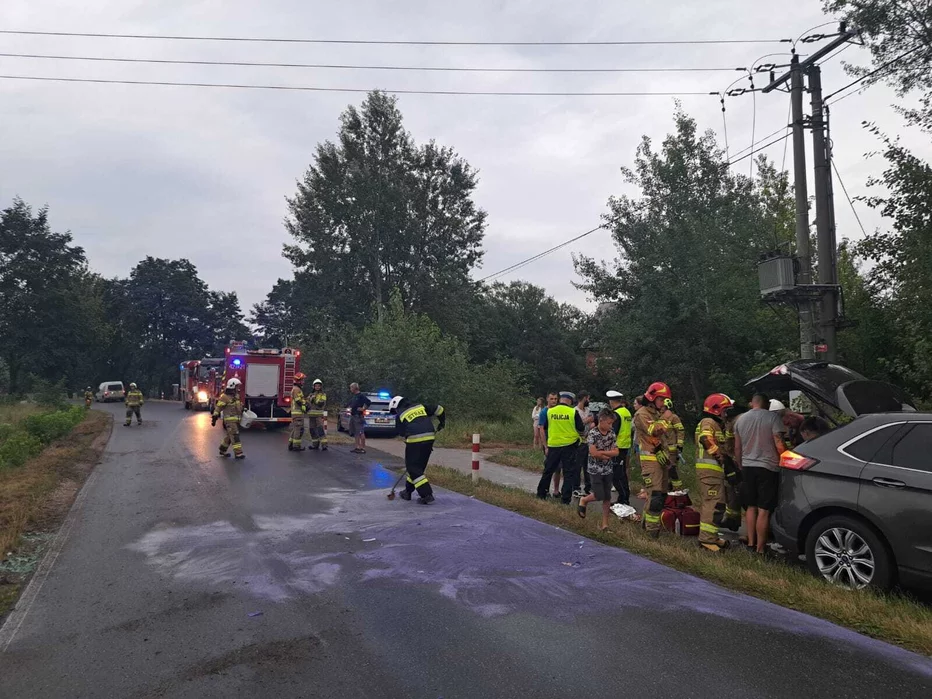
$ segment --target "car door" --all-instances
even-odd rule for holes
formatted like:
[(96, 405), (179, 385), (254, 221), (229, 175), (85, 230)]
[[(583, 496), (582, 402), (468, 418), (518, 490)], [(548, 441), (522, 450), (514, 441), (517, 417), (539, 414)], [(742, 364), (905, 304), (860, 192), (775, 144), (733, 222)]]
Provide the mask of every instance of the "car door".
[(932, 573), (932, 422), (908, 422), (905, 427), (882, 447), (862, 471), (861, 487), (859, 493), (859, 507), (881, 523), (894, 551), (898, 566)]

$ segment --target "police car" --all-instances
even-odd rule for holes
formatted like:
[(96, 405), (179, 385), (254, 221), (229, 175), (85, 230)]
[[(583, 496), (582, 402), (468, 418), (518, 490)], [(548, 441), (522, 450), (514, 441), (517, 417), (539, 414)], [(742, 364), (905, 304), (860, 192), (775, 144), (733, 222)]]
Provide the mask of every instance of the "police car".
[[(389, 402), (392, 396), (390, 392), (383, 390), (376, 393), (364, 393), (370, 401), (370, 405), (364, 416), (366, 435), (372, 435), (377, 434), (381, 435), (392, 436), (396, 435), (396, 416), (389, 413)], [(350, 419), (350, 407), (346, 407), (338, 414), (337, 427), (339, 432), (348, 432)]]

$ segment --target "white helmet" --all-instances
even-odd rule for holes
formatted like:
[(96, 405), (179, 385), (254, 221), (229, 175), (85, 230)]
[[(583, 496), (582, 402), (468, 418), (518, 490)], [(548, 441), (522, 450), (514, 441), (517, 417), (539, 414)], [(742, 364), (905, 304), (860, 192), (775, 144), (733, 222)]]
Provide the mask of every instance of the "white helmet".
[(318, 378), (319, 379), (315, 379), (312, 383), (312, 386), (318, 384), (320, 384), (322, 387), (323, 383), (322, 380)]
[(136, 389), (137, 388), (137, 384), (135, 383), (130, 383), (129, 387), (132, 389)]
[(771, 399), (769, 405), (769, 411), (777, 412), (786, 409), (784, 404), (780, 401), (776, 399)]
[(242, 382), (237, 378), (231, 378), (226, 385), (227, 390), (235, 389), (242, 385)]
[(389, 405), (389, 411), (391, 412), (396, 411), (403, 399), (403, 396), (397, 395), (390, 400)]

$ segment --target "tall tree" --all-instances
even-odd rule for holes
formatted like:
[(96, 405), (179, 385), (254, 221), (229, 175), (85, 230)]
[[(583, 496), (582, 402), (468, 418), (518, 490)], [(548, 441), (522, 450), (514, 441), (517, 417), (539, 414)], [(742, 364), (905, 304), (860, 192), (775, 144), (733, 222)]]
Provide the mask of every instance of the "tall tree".
[(285, 255), (304, 276), (297, 283), (311, 283), (318, 296), (318, 303), (343, 320), (362, 326), (373, 311), (380, 319), (392, 289), (399, 289), (404, 308), (422, 311), (455, 298), (455, 293), (469, 283), (469, 270), (479, 262), (486, 215), (471, 199), (477, 183), (477, 173), (453, 151), (431, 142), (419, 147), (404, 128), (396, 97), (372, 91), (359, 109), (351, 105), (342, 115), (338, 141), (321, 143), (294, 197), (288, 200), (290, 214), (285, 225), (297, 243), (285, 247)]
[(622, 169), (628, 182), (640, 189), (639, 197), (611, 197), (605, 221), (611, 229), (619, 255), (611, 266), (586, 257), (577, 258), (575, 267), (584, 280), (578, 285), (599, 300), (618, 302), (611, 316), (601, 323), (602, 345), (611, 349), (612, 359), (621, 372), (620, 381), (630, 390), (643, 390), (650, 381), (663, 380), (672, 385), (676, 395), (700, 403), (708, 391), (738, 391), (754, 363), (767, 360), (758, 353), (763, 349), (775, 354), (792, 343), (793, 330), (760, 305), (756, 267), (760, 254), (790, 240), (786, 176), (762, 161), (757, 182), (730, 172), (712, 133), (698, 134), (694, 120), (677, 110), (674, 132), (665, 139), (659, 153), (646, 136), (638, 148), (634, 170)]
[(932, 4), (927, 0), (824, 0), (823, 7), (826, 12), (835, 14), (846, 20), (849, 26), (857, 28), (870, 51), (873, 66), (867, 67), (846, 64), (846, 68), (852, 75), (864, 77), (866, 83), (885, 81), (894, 87), (900, 95), (916, 90), (923, 91), (922, 106), (918, 109), (903, 109), (908, 120), (927, 129), (932, 128)]

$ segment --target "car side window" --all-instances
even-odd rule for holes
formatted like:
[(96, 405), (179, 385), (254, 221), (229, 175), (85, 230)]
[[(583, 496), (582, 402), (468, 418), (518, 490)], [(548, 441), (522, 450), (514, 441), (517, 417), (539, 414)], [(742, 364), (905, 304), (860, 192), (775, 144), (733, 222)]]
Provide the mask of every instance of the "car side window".
[(868, 462), (875, 460), (881, 450), (890, 440), (894, 435), (905, 426), (901, 424), (896, 425), (890, 425), (874, 431), (862, 437), (844, 448), (844, 451), (853, 457), (864, 462)]
[(892, 457), (890, 464), (901, 467), (932, 472), (932, 424), (913, 424), (912, 429), (896, 442), (892, 449)]

